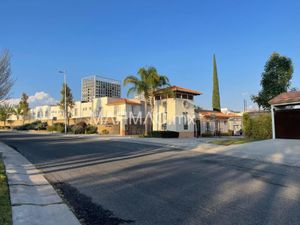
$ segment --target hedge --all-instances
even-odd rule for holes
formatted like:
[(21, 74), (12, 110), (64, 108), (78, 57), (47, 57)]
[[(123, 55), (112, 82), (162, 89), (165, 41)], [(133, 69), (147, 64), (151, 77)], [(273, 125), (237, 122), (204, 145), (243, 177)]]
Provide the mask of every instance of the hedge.
[(152, 131), (151, 133), (151, 137), (166, 138), (178, 138), (179, 136), (179, 132), (171, 131)]
[(47, 130), (52, 132), (53, 131), (59, 132), (62, 133), (66, 130), (65, 129), (64, 123), (56, 123), (51, 126), (49, 126), (48, 125)]
[(34, 121), (34, 122), (18, 126), (17, 126), (13, 129), (20, 130), (46, 130), (48, 126), (47, 122), (38, 121)]
[(251, 117), (247, 112), (243, 116), (243, 132), (245, 137), (253, 139), (270, 139), (272, 136), (272, 122), (271, 115), (268, 113), (255, 116)]

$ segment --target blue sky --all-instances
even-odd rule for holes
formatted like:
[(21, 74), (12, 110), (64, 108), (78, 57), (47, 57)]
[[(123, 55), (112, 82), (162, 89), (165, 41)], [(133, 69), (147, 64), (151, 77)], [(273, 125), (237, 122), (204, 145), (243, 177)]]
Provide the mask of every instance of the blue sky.
[[(147, 0), (73, 1), (59, 0), (46, 1), (40, 0), (32, 1), (2, 0), (0, 4), (1, 12), (0, 49), (8, 48), (12, 55), (12, 69), (16, 82), (12, 92), (12, 97), (18, 97), (23, 91), (31, 95), (39, 91), (45, 91), (58, 100), (63, 77), (57, 71), (65, 68), (68, 72), (68, 81), (76, 99), (80, 99), (80, 78), (87, 75), (95, 74), (122, 80), (127, 74), (136, 74), (139, 67), (146, 66), (155, 66), (160, 73), (168, 76), (172, 84), (200, 91), (205, 93), (196, 100), (201, 107), (211, 108), (212, 76), (212, 55), (216, 53), (222, 106), (238, 110), (243, 108), (243, 97), (256, 93), (259, 89), (260, 76), (266, 61), (272, 52), (276, 51), (291, 58), (294, 64), (294, 75), (292, 86), (300, 87), (299, 67), (300, 63), (300, 1), (254, 0), (250, 1), (234, 0), (181, 1)], [(126, 96), (126, 87), (122, 94)]]

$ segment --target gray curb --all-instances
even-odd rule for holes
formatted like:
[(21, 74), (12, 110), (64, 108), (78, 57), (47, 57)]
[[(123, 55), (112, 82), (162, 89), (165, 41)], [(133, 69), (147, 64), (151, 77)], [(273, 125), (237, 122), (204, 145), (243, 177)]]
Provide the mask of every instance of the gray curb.
[(44, 177), (41, 171), (37, 170), (28, 160), (19, 153), (5, 144), (0, 142), (0, 153), (2, 153), (7, 175), (10, 193), (12, 208), (13, 225), (80, 225), (79, 221)]

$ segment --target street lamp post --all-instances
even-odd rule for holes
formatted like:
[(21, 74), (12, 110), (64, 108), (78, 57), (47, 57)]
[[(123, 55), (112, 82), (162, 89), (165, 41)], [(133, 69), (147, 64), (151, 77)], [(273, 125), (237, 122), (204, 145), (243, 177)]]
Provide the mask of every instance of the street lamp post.
[(66, 88), (67, 90), (66, 75), (66, 71), (64, 70), (65, 71), (60, 71), (58, 72), (64, 75), (64, 93), (65, 91), (64, 96), (64, 106), (65, 110), (63, 111), (65, 111), (64, 115), (65, 119), (65, 134), (67, 134), (67, 99), (66, 101), (67, 97), (67, 93)]

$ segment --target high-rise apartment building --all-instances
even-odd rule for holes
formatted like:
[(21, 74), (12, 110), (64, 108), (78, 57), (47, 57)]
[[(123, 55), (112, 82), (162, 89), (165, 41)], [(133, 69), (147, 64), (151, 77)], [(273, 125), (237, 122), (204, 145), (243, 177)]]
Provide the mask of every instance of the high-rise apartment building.
[(112, 79), (102, 77), (98, 76), (90, 76), (82, 78), (82, 84), (81, 82), (82, 89), (81, 100), (84, 101), (90, 101), (94, 98), (105, 97), (113, 97), (120, 98), (121, 96), (121, 85), (119, 81)]

